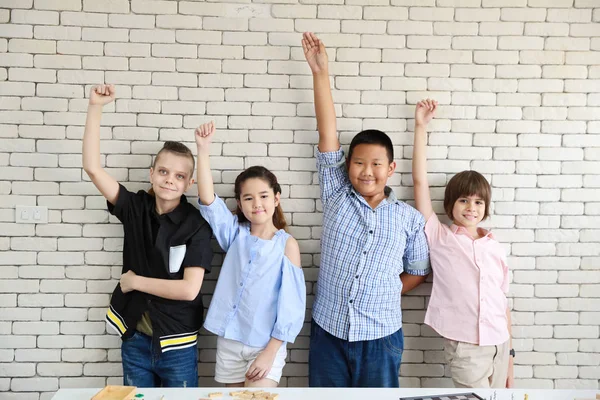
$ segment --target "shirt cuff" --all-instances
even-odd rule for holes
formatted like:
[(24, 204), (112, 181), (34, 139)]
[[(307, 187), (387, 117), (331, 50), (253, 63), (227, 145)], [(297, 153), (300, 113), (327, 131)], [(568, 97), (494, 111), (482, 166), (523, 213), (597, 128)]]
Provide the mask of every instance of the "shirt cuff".
[(421, 276), (425, 276), (432, 272), (431, 271), (430, 261), (428, 257), (427, 259), (418, 261), (411, 263), (404, 268), (404, 272), (411, 275)]
[(318, 164), (324, 167), (336, 167), (345, 162), (344, 153), (341, 147), (337, 151), (325, 152), (320, 152), (317, 147), (316, 152), (316, 158)]

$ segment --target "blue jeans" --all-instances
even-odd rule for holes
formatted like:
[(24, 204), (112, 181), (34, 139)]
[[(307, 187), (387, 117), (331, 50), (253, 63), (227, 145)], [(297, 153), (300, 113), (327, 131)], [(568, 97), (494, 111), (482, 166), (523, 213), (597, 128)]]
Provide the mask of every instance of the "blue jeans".
[(135, 332), (131, 337), (123, 341), (121, 349), (123, 369), (123, 377), (124, 385), (142, 387), (198, 387), (198, 377), (197, 346), (161, 353), (158, 357), (152, 353), (152, 338), (139, 332)]
[(400, 386), (398, 378), (404, 342), (402, 329), (388, 336), (375, 340), (351, 342), (337, 338), (324, 330), (312, 319), (309, 356), (309, 387), (377, 387), (396, 388)]

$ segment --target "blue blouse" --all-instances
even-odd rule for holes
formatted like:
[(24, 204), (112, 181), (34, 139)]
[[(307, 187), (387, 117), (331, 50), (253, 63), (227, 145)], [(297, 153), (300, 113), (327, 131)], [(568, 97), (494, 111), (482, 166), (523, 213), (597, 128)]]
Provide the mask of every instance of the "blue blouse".
[(201, 215), (208, 221), (219, 244), (226, 254), (204, 325), (206, 329), (215, 334), (225, 338), (238, 341), (252, 347), (265, 347), (272, 337), (285, 342), (293, 342), (303, 326), (306, 306), (306, 286), (302, 269), (294, 265), (284, 254), (286, 243), (290, 235), (283, 230), (278, 230), (271, 240), (266, 240), (250, 235), (250, 223), (239, 223), (237, 216), (233, 215), (222, 199), (216, 195), (213, 203), (207, 206), (199, 202)]

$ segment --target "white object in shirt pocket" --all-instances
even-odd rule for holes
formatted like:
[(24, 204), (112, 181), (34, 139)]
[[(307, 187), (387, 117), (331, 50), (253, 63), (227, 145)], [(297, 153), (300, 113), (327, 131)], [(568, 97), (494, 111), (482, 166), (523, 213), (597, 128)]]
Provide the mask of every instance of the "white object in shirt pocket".
[(169, 273), (177, 273), (180, 269), (186, 253), (186, 244), (182, 244), (182, 245), (170, 247), (169, 258)]

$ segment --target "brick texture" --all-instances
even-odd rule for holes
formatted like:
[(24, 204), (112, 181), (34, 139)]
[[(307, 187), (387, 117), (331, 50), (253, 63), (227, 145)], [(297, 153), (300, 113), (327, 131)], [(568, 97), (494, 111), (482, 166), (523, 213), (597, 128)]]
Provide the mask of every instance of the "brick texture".
[[(120, 275), (122, 229), (104, 209), (104, 202), (81, 168), (81, 139), (90, 84), (116, 83), (119, 97), (103, 116), (102, 159), (111, 174), (133, 189), (146, 188), (151, 156), (165, 139), (182, 140), (193, 148), (192, 128), (214, 118), (220, 132), (213, 150), (217, 193), (231, 198), (234, 178), (242, 168), (259, 163), (273, 169), (283, 183), (282, 204), (301, 249), (309, 296), (306, 324), (296, 343), (289, 345), (289, 357), (280, 386), (306, 386), (310, 313), (317, 279), (322, 216), (313, 153), (317, 138), (309, 67), (304, 63), (300, 43), (303, 29), (319, 33), (329, 48), (334, 93), (343, 145), (362, 127), (378, 127), (391, 133), (398, 147), (398, 170), (390, 182), (404, 200), (412, 202), (410, 166), (414, 104), (424, 96), (436, 97), (442, 105), (430, 135), (433, 200), (438, 203), (443, 199), (443, 186), (456, 171), (472, 168), (484, 173), (493, 185), (493, 216), (486, 225), (496, 230), (509, 255), (513, 284), (509, 297), (514, 313), (515, 348), (523, 354), (515, 360), (517, 387), (599, 389), (600, 336), (600, 138), (600, 1), (586, 0), (289, 1), (261, 0), (204, 2), (120, 0), (33, 0), (0, 2), (0, 330), (0, 392), (0, 398), (47, 399), (60, 387), (99, 386), (120, 381), (119, 339), (108, 333), (102, 321), (110, 293)], [(448, 386), (450, 377), (441, 357), (442, 340), (422, 323), (430, 285), (426, 284), (405, 297), (406, 350), (401, 373), (404, 386)], [(199, 344), (201, 385), (213, 385), (215, 338), (204, 332)], [(15, 205), (43, 205), (49, 208), (49, 225), (15, 224)], [(209, 297), (218, 274), (208, 274), (202, 291)]]

